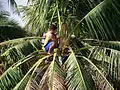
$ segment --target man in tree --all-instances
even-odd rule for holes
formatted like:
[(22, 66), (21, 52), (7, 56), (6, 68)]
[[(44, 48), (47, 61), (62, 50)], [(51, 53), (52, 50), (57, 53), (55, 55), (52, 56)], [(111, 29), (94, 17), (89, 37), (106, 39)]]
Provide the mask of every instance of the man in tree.
[(43, 35), (44, 41), (43, 40), (44, 45), (43, 46), (43, 50), (46, 52), (48, 52), (48, 54), (52, 53), (53, 49), (57, 46), (57, 38), (55, 32), (57, 28), (55, 25), (51, 24), (49, 28), (48, 32)]

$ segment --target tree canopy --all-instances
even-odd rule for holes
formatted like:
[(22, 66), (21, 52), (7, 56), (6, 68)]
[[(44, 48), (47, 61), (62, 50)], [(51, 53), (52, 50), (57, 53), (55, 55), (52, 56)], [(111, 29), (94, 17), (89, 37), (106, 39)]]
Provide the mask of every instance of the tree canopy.
[[(43, 50), (42, 49), (41, 37), (28, 37), (11, 40), (0, 43), (1, 51), (0, 59), (1, 67), (4, 66), (2, 75), (0, 77), (0, 89), (3, 90), (13, 89), (14, 90), (25, 90), (23, 89), (32, 90), (30, 89), (39, 90), (119, 90), (120, 80), (120, 63), (119, 59), (120, 55), (119, 28), (120, 22), (119, 18), (120, 14), (120, 5), (119, 7), (120, 1), (118, 0), (28, 0), (28, 5), (20, 7), (20, 11), (24, 14), (23, 18), (26, 22), (26, 27), (25, 27), (27, 31), (36, 33), (38, 35), (42, 35), (48, 28), (48, 24), (54, 23), (58, 27), (57, 32), (60, 36), (60, 43), (59, 48), (54, 49), (53, 54), (47, 55), (42, 54)], [(62, 56), (62, 65), (59, 61)], [(8, 47), (6, 50), (6, 45)]]

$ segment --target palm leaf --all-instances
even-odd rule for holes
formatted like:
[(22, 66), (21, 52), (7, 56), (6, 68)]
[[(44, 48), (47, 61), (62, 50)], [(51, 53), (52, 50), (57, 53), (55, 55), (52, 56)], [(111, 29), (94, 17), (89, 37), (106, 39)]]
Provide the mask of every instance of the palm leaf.
[[(40, 31), (43, 32), (43, 31), (44, 30), (48, 28), (45, 27), (52, 21), (52, 23), (56, 23), (59, 22), (59, 28), (61, 31), (61, 27), (62, 23), (67, 21), (66, 17), (67, 18), (69, 18), (70, 15), (71, 17), (77, 15), (77, 17), (81, 18), (82, 17), (87, 13), (82, 13), (84, 12), (88, 12), (99, 3), (100, 3), (101, 0), (99, 2), (95, 1), (85, 0), (87, 1), (77, 0), (72, 1), (68, 0), (61, 1), (57, 0), (59, 1), (52, 0), (54, 1), (50, 0), (40, 0), (42, 1), (36, 0), (37, 1), (32, 0), (28, 0), (28, 6), (23, 6), (22, 9), (21, 9), (24, 15), (24, 16), (22, 17), (27, 19), (27, 23), (26, 27), (28, 28), (29, 26), (33, 29), (30, 31), (34, 31), (38, 30)], [(85, 8), (85, 10), (79, 10), (81, 9), (80, 5), (81, 7), (82, 5), (82, 9)], [(40, 30), (39, 29), (41, 29), (42, 27), (43, 30)], [(77, 13), (79, 12), (80, 14)], [(57, 9), (57, 13), (56, 11)]]
[[(93, 84), (93, 83), (92, 79), (88, 76), (87, 76), (88, 78), (89, 81), (85, 80), (86, 77), (82, 76), (84, 75), (82, 72), (82, 70), (80, 64), (75, 55), (73, 52), (72, 50), (72, 52), (68, 58), (65, 63), (66, 75), (67, 73), (66, 80), (66, 84), (68, 88), (68, 90), (94, 90), (95, 88)], [(87, 75), (87, 72), (86, 74)]]
[[(104, 73), (104, 75), (108, 80), (109, 81), (113, 84), (114, 88), (120, 89), (119, 88), (119, 75), (120, 77), (119, 70), (119, 66), (120, 68), (119, 61), (119, 54), (120, 52), (118, 51), (119, 49), (119, 42), (117, 41), (104, 41), (93, 39), (84, 39), (82, 40), (84, 41), (88, 44), (84, 44), (83, 42), (82, 43), (81, 43), (79, 39), (76, 40), (75, 38), (74, 41), (72, 45), (73, 48), (77, 54), (77, 55), (81, 55), (82, 57), (82, 55), (91, 59), (92, 63), (94, 63), (99, 70)], [(86, 50), (89, 53), (87, 54), (86, 55)], [(81, 47), (81, 44), (83, 43), (83, 44)], [(76, 46), (73, 45), (75, 44)], [(89, 45), (94, 45), (92, 46)], [(85, 52), (85, 56), (84, 54)], [(78, 49), (79, 48), (81, 49)], [(115, 49), (112, 49), (113, 48)], [(98, 85), (99, 87), (99, 84)]]
[(30, 4), (32, 2), (32, 4), (29, 5), (24, 7), (23, 8), (22, 10), (25, 15), (22, 17), (28, 18), (26, 17), (27, 15), (29, 19), (27, 19), (27, 23), (28, 22), (26, 26), (27, 29), (30, 25), (31, 29), (32, 27), (31, 32), (33, 32), (35, 31), (36, 33), (36, 30), (39, 30), (39, 33), (41, 30), (41, 32), (45, 31), (46, 27), (46, 25), (48, 22), (46, 20), (48, 9), (49, 9), (48, 0), (40, 0), (42, 1), (37, 0), (36, 1), (30, 1)]
[(0, 15), (0, 20), (8, 19), (9, 13), (5, 11), (2, 12), (1, 10)]
[(39, 37), (26, 37), (22, 38), (14, 39), (6, 41), (0, 43), (1, 54), (2, 54), (9, 48), (22, 43), (28, 42), (33, 39), (40, 39), (41, 41), (41, 38)]
[[(44, 59), (48, 58), (48, 57), (50, 57), (50, 56), (47, 56), (40, 59), (31, 67), (31, 69), (27, 72), (27, 74), (22, 78), (22, 80), (15, 86), (14, 90), (22, 90), (22, 89), (27, 89), (28, 88), (28, 86), (30, 83), (32, 79), (32, 78), (37, 68), (39, 67), (40, 68), (42, 65), (40, 65), (43, 62)], [(39, 66), (40, 66), (40, 67)]]
[[(36, 57), (34, 52), (33, 54), (29, 55), (23, 59), (22, 59), (17, 62), (4, 72), (0, 78), (1, 89), (4, 90), (8, 90), (8, 88), (12, 88), (11, 89), (15, 88), (15, 90), (20, 88), (25, 88), (29, 80), (29, 83), (31, 78), (28, 77), (32, 77), (35, 71), (38, 66), (38, 64), (40, 64), (44, 59), (48, 58), (48, 56), (44, 57), (36, 62), (37, 63), (33, 64), (32, 68), (31, 65), (29, 65), (29, 69), (31, 67), (31, 69), (27, 72), (26, 70), (27, 73), (24, 77), (23, 74), (23, 69), (21, 67), (23, 64), (31, 60), (33, 60), (33, 58), (37, 58)], [(42, 64), (41, 66), (43, 67)], [(32, 72), (32, 76), (31, 74)]]
[(12, 44), (16, 44), (14, 45), (26, 42), (27, 40), (36, 39), (42, 39), (39, 37), (26, 37), (22, 38), (14, 39), (6, 41), (0, 43), (0, 47), (1, 46)]
[(9, 3), (14, 6), (17, 7), (17, 5), (15, 1), (16, 0), (8, 0)]
[(5, 90), (12, 89), (22, 78), (23, 77), (22, 73), (19, 68), (12, 68), (12, 67), (8, 69), (0, 78), (0, 88), (1, 90)]
[(53, 59), (53, 60), (48, 68), (45, 73), (39, 85), (40, 86), (39, 89), (42, 90), (49, 90), (47, 89), (52, 90), (59, 90), (57, 89), (62, 90), (66, 90), (66, 88), (64, 84), (64, 77), (60, 74), (64, 74), (63, 73), (60, 67), (56, 62), (56, 54), (55, 52)]
[[(23, 77), (24, 73), (23, 75), (23, 71), (25, 74), (24, 70), (27, 70), (24, 68), (22, 69), (21, 67), (23, 64), (32, 60), (37, 57), (35, 56), (37, 55), (36, 52), (33, 52), (33, 53), (23, 58), (17, 62), (15, 63), (10, 67), (8, 67), (10, 68), (6, 70), (2, 75), (1, 77), (0, 75), (0, 79), (1, 89), (3, 90), (5, 90), (3, 89), (8, 90), (10, 87), (11, 89), (15, 87), (18, 82), (19, 84), (19, 82)], [(31, 67), (31, 65), (28, 66)]]
[(120, 50), (120, 42), (118, 41), (105, 41), (94, 39), (83, 39), (83, 41), (93, 46), (97, 46), (109, 48), (116, 50)]
[(32, 39), (34, 40), (27, 41), (24, 43), (19, 44), (14, 46), (10, 48), (1, 55), (2, 56), (4, 61), (3, 61), (6, 65), (6, 69), (12, 64), (18, 61), (31, 53), (35, 51), (36, 51), (40, 50), (42, 46), (41, 47), (41, 43), (39, 39)]
[[(12, 56), (17, 55), (20, 57), (20, 55), (22, 59), (22, 56), (25, 56), (31, 53), (36, 50), (40, 49), (41, 47), (41, 43), (39, 39), (33, 39), (35, 40), (31, 40), (21, 44), (19, 44), (10, 48), (0, 56), (8, 56), (8, 58), (9, 56), (8, 61), (10, 59), (14, 59), (14, 57), (10, 57), (9, 57), (11, 54), (14, 55)], [(16, 52), (16, 53), (15, 54), (15, 52)], [(16, 56), (16, 57), (17, 57), (18, 56)]]
[(120, 56), (119, 58), (120, 53), (119, 51), (107, 48), (95, 47), (91, 49), (91, 52), (89, 57), (94, 64), (103, 72), (105, 73), (103, 74), (107, 77), (108, 81), (110, 81), (112, 84), (113, 82), (114, 88), (119, 88), (120, 80), (119, 82), (120, 78), (119, 80), (120, 74), (119, 72), (120, 64), (119, 60)]
[[(119, 20), (116, 18), (119, 18), (119, 8), (118, 4), (115, 3), (119, 3), (118, 1), (106, 0), (105, 0), (102, 2), (94, 8), (83, 18), (81, 23), (82, 27), (81, 26), (82, 30), (85, 30), (82, 32), (89, 32), (89, 36), (92, 38), (96, 38), (106, 40), (114, 40), (118, 37), (116, 33), (118, 32), (116, 31), (119, 27)], [(118, 23), (113, 23), (114, 21)], [(114, 14), (115, 13), (117, 14)], [(115, 18), (112, 18), (113, 17)]]
[[(88, 65), (88, 68), (87, 68), (88, 70), (90, 69), (91, 70), (91, 74), (92, 74), (94, 80), (96, 80), (99, 89), (101, 89), (101, 90), (114, 90), (114, 89), (108, 81), (104, 75), (91, 61), (91, 60), (85, 57), (82, 57), (82, 59), (84, 59), (85, 64), (86, 63), (86, 65)], [(86, 60), (86, 61), (85, 61)], [(89, 68), (89, 69), (88, 69)]]

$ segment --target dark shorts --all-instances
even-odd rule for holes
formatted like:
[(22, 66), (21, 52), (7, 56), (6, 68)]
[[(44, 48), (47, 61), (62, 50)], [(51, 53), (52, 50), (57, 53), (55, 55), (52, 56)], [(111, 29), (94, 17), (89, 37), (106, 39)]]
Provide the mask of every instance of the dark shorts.
[(44, 47), (45, 48), (44, 52), (48, 52), (49, 49), (53, 42), (49, 41)]

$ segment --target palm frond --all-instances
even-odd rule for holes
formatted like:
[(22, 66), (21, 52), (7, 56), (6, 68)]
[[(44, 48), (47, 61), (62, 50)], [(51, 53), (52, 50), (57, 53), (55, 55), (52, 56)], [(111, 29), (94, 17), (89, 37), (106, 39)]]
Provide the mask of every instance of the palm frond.
[(39, 37), (26, 37), (22, 38), (14, 39), (6, 41), (0, 43), (0, 47), (1, 46), (12, 44), (16, 44), (14, 45), (26, 42), (27, 40), (36, 39), (40, 39), (41, 41), (41, 38)]
[[(49, 7), (48, 2), (48, 0), (40, 0), (42, 1), (37, 0), (35, 1), (31, 1), (30, 0), (30, 5), (26, 6), (24, 6), (22, 10), (25, 15), (22, 17), (25, 17), (27, 19), (27, 23), (26, 28), (29, 29), (28, 27), (31, 27), (33, 29), (30, 31), (34, 32), (35, 30), (35, 33), (37, 29), (40, 33), (41, 30), (41, 32), (45, 31), (46, 27), (46, 25), (48, 22), (46, 20), (47, 15)], [(31, 3), (32, 2), (32, 5)]]
[(34, 55), (30, 55), (29, 57), (27, 56), (26, 58), (22, 59), (17, 62), (4, 72), (0, 78), (0, 82), (1, 86), (0, 89), (2, 89), (6, 90), (14, 88), (15, 85), (21, 80), (23, 76), (23, 72), (19, 67), (19, 66), (32, 58), (33, 58)]
[(93, 47), (91, 50), (90, 56), (89, 57), (94, 64), (102, 71), (104, 72), (104, 74), (108, 80), (109, 81), (112, 83), (113, 83), (114, 88), (119, 88), (120, 81), (120, 77), (119, 79), (120, 76), (120, 72), (119, 74), (120, 70), (119, 72), (120, 64), (119, 57), (120, 59), (119, 54), (120, 56), (120, 51), (119, 51), (112, 49), (100, 47)]
[[(38, 30), (42, 32), (43, 32), (44, 29), (45, 32), (49, 23), (59, 23), (59, 30), (61, 30), (62, 23), (66, 23), (69, 21), (66, 19), (71, 19), (71, 22), (74, 18), (75, 19), (74, 21), (74, 23), (76, 19), (75, 18), (72, 17), (77, 17), (81, 19), (81, 17), (82, 17), (98, 4), (103, 0), (96, 1), (94, 0), (93, 1), (89, 0), (84, 1), (80, 0), (76, 0), (72, 1), (68, 0), (61, 1), (57, 0), (58, 1), (52, 0), (40, 0), (42, 1), (36, 0), (37, 1), (32, 0), (28, 0), (28, 6), (23, 6), (21, 10), (23, 12), (24, 16), (22, 17), (27, 19), (27, 23), (26, 27), (29, 29), (28, 27), (30, 26), (33, 29), (30, 31), (34, 31)], [(41, 30), (42, 27), (43, 30)]]
[(78, 61), (74, 53), (73, 54), (73, 50), (72, 52), (68, 58), (65, 63), (66, 75), (67, 73), (66, 80), (66, 84), (68, 88), (68, 90), (89, 90), (87, 89), (92, 90), (96, 89), (95, 88), (95, 87), (91, 78), (90, 75), (89, 76), (87, 73), (84, 75), (88, 75), (87, 77), (87, 79), (90, 81), (85, 80), (86, 77), (82, 76), (85, 74), (82, 73), (82, 69), (80, 64), (80, 60)]
[(64, 82), (64, 77), (60, 74), (64, 74), (63, 73), (60, 67), (56, 62), (56, 54), (55, 52), (53, 59), (53, 60), (48, 68), (45, 73), (44, 76), (43, 76), (41, 81), (39, 85), (39, 89), (42, 90), (49, 90), (47, 89), (52, 90), (59, 90), (57, 89), (62, 90), (66, 90), (66, 88)]
[(24, 43), (19, 44), (14, 46), (10, 48), (2, 54), (0, 55), (2, 56), (4, 61), (2, 62), (6, 63), (6, 68), (10, 67), (8, 66), (18, 61), (31, 53), (35, 51), (39, 51), (41, 48), (42, 47), (41, 42), (39, 39), (32, 39), (34, 40), (27, 41)]
[(118, 41), (105, 41), (94, 39), (83, 39), (83, 41), (93, 46), (97, 46), (104, 47), (116, 50), (119, 50), (120, 52), (120, 42)]
[(11, 89), (21, 80), (23, 76), (21, 70), (19, 68), (15, 68), (15, 69), (11, 67), (11, 68), (8, 69), (0, 78), (0, 89), (2, 90), (6, 90)]
[(28, 89), (28, 87), (30, 83), (35, 72), (38, 67), (40, 67), (38, 68), (42, 67), (41, 72), (43, 68), (43, 65), (40, 65), (43, 61), (44, 60), (49, 57), (51, 56), (47, 56), (45, 57), (44, 57), (38, 60), (31, 68), (27, 73), (22, 79), (14, 88), (14, 90), (17, 90)]
[(0, 15), (0, 20), (7, 19), (8, 19), (9, 13), (5, 11), (2, 12), (1, 10)]
[[(83, 62), (87, 63), (85, 64), (89, 66), (85, 66), (88, 68), (86, 69), (90, 71), (95, 82), (95, 84), (97, 82), (98, 88), (104, 90), (114, 90), (114, 89), (110, 83), (108, 81), (102, 72), (91, 62), (91, 60), (83, 56), (81, 58), (85, 60)], [(96, 81), (95, 81), (95, 80), (96, 80)]]
[(26, 37), (22, 38), (14, 39), (6, 41), (0, 43), (1, 55), (3, 53), (9, 48), (19, 44), (24, 43), (33, 39), (39, 39), (41, 42), (41, 38), (39, 37)]
[[(119, 19), (120, 14), (119, 16), (120, 13), (119, 8), (120, 8), (118, 4), (116, 3), (120, 3), (119, 2), (115, 0), (116, 1), (110, 0), (105, 0), (102, 2), (94, 8), (87, 14), (86, 15), (82, 20), (81, 22), (80, 20), (81, 24), (81, 30), (84, 30), (81, 32), (89, 32), (88, 36), (91, 38), (95, 38), (105, 40), (115, 40), (119, 37), (117, 33), (117, 31), (119, 27), (119, 22), (120, 24), (118, 17)], [(113, 23), (116, 22), (118, 23)]]
[(17, 7), (17, 2), (16, 4), (15, 0), (8, 0), (9, 4), (10, 4), (15, 7)]
[[(16, 90), (17, 87), (17, 90), (22, 90), (19, 88), (25, 88), (29, 80), (29, 83), (31, 78), (29, 77), (32, 77), (36, 69), (41, 62), (44, 62), (42, 61), (50, 56), (42, 57), (44, 58), (40, 59), (35, 63), (33, 63), (32, 67), (31, 66), (30, 64), (29, 67), (30, 68), (31, 67), (31, 68), (28, 72), (26, 70), (27, 73), (24, 77), (23, 74), (24, 76), (23, 71), (24, 71), (21, 67), (23, 64), (29, 62), (31, 60), (33, 60), (33, 58), (36, 58), (36, 54), (34, 52), (32, 55), (28, 55), (28, 56), (20, 60), (14, 64), (8, 69), (4, 72), (0, 78), (0, 82), (1, 86), (0, 88), (4, 90), (7, 90), (8, 88), (11, 89), (15, 88), (15, 90)], [(43, 65), (40, 65), (40, 67), (42, 67), (41, 71), (43, 69)]]

